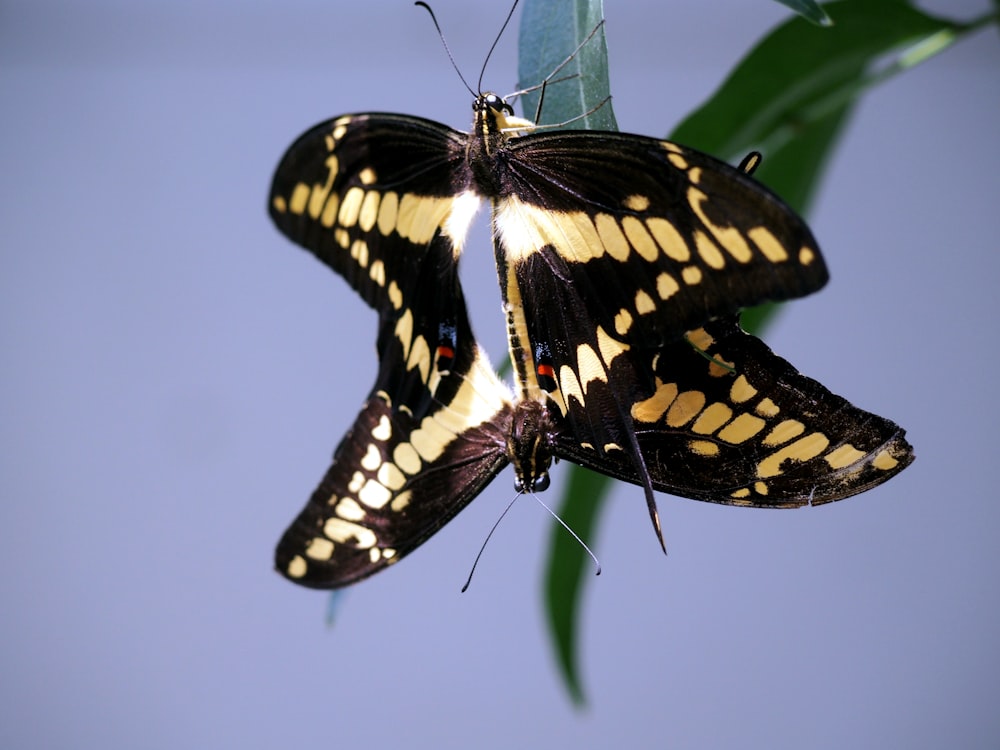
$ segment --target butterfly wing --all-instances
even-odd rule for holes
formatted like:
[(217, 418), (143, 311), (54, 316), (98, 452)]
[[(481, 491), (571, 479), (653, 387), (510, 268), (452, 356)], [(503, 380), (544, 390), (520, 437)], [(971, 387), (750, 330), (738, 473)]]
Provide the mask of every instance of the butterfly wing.
[[(270, 216), (279, 230), (294, 242), (306, 248), (348, 281), (367, 303), (378, 311), (398, 304), (399, 280), (413, 276), (421, 265), (433, 236), (440, 231), (445, 232), (457, 256), (467, 224), (478, 201), (459, 201), (470, 175), (464, 160), (466, 135), (433, 121), (403, 115), (372, 113), (340, 116), (315, 126), (298, 138), (283, 156), (273, 177), (269, 205)], [(461, 217), (465, 223), (448, 234), (446, 228)]]
[(277, 546), (276, 567), (291, 580), (310, 587), (333, 588), (355, 582), (401, 559), (451, 519), (507, 464), (506, 437), (510, 430), (511, 408), (508, 396), (473, 337), (457, 272), (457, 249), (464, 228), (455, 219), (463, 177), (461, 135), (433, 122), (403, 115), (346, 115), (315, 127), (296, 141), (279, 164), (271, 190), (271, 216), (281, 231), (343, 276), (379, 314), (377, 348), (379, 367), (375, 384), (355, 422), (336, 449), (331, 468)]
[[(558, 281), (578, 288), (588, 318), (629, 343), (654, 348), (711, 319), (762, 302), (803, 296), (821, 288), (829, 277), (817, 245), (805, 223), (775, 195), (743, 171), (704, 154), (664, 141), (627, 134), (578, 131), (536, 134), (510, 139), (496, 158), (500, 189), (495, 202), (495, 222), (509, 276), (500, 282), (509, 287), (518, 266), (534, 255), (550, 256), (548, 266), (564, 272)], [(522, 285), (521, 297), (531, 293)]]
[[(717, 503), (763, 507), (789, 507), (830, 502), (865, 491), (891, 478), (911, 463), (914, 455), (902, 429), (888, 420), (855, 407), (774, 354), (762, 341), (742, 331), (734, 315), (711, 322), (649, 357), (655, 386), (644, 398), (637, 398), (630, 409), (635, 432), (653, 487), (672, 494)], [(632, 462), (619, 455), (583, 449), (568, 432), (559, 435), (557, 453), (587, 467), (641, 485), (644, 481)]]
[(357, 419), (336, 450), (331, 468), (277, 546), (277, 569), (297, 583), (318, 588), (340, 587), (365, 577), (402, 558), (429, 537), (471, 501), (508, 462), (506, 443), (512, 410), (506, 393), (472, 335), (450, 245), (440, 234), (430, 246), (416, 276), (401, 280), (401, 305), (382, 311), (378, 339), (379, 369), (376, 383)]

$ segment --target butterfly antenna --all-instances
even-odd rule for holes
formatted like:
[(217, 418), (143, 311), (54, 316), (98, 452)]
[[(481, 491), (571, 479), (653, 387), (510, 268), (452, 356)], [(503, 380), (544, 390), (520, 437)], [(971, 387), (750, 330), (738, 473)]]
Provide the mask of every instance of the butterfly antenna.
[(482, 91), (482, 81), (486, 67), (492, 54), (504, 33), (511, 19), (518, 4), (519, 0), (514, 0), (509, 12), (501, 28), (489, 50), (484, 61), (477, 84), (477, 87), (480, 92)]
[(596, 556), (589, 547), (572, 528), (567, 525), (564, 520), (547, 505), (537, 494), (533, 494), (534, 499), (576, 540), (592, 559), (596, 567), (596, 571), (595, 575), (600, 575), (602, 571), (601, 564)]
[(476, 568), (486, 546), (502, 520), (510, 510), (522, 493), (518, 492), (500, 515), (487, 535), (475, 559), (467, 579), (461, 590), (463, 594), (469, 587)]
[(460, 79), (470, 93), (474, 97), (478, 95), (476, 91), (473, 90), (464, 77), (456, 62), (448, 45), (445, 37), (433, 11), (429, 5), (421, 0), (417, 0), (414, 5), (422, 7), (428, 12), (437, 31), (440, 39), (448, 57)]

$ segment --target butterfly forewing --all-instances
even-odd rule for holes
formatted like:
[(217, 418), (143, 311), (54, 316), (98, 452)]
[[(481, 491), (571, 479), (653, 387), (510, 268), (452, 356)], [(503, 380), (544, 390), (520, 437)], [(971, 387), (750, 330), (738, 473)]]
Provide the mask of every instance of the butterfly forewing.
[[(368, 304), (379, 310), (395, 306), (394, 292), (404, 279), (416, 275), (431, 239), (452, 215), (456, 197), (463, 193), (465, 135), (432, 121), (399, 115), (374, 113), (342, 116), (317, 125), (302, 135), (285, 153), (275, 173), (271, 187), (270, 214), (278, 228), (292, 241), (308, 249), (347, 280)], [(452, 237), (453, 244), (463, 237)]]
[[(537, 134), (511, 140), (497, 159), (502, 193), (496, 201), (495, 219), (508, 264), (515, 266), (534, 254), (543, 254), (558, 281), (575, 286), (585, 307), (578, 312), (630, 343), (655, 347), (710, 319), (756, 303), (799, 297), (820, 289), (829, 277), (816, 243), (805, 222), (767, 189), (740, 170), (708, 156), (667, 142), (633, 135), (580, 131)], [(522, 298), (531, 291), (521, 286)]]

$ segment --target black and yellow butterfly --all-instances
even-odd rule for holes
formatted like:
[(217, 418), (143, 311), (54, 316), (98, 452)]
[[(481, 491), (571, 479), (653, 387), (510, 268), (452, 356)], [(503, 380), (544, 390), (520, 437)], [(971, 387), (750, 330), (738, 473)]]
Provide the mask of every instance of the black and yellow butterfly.
[[(277, 569), (298, 584), (334, 588), (366, 577), (411, 552), (470, 502), (503, 467), (513, 462), (518, 490), (543, 491), (552, 459), (563, 458), (643, 487), (659, 535), (653, 490), (719, 503), (763, 507), (789, 507), (833, 501), (864, 491), (903, 470), (914, 458), (902, 428), (855, 407), (799, 372), (738, 326), (738, 311), (746, 306), (810, 294), (824, 285), (828, 273), (810, 230), (782, 201), (742, 170), (676, 144), (642, 136), (590, 131), (534, 132), (498, 95), (478, 95), (471, 135), (416, 116), (376, 113), (341, 116), (310, 129), (291, 146), (276, 169), (269, 211), (279, 230), (339, 273), (379, 313), (377, 381), (359, 415), (336, 450), (332, 467), (277, 547)], [(470, 223), (483, 200), (491, 203), (495, 254), (507, 323), (516, 394), (501, 384), (471, 331), (456, 268)]]

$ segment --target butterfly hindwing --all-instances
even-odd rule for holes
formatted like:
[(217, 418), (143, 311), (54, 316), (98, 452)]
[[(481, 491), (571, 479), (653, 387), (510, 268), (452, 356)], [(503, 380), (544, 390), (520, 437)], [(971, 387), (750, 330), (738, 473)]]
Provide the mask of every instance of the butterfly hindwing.
[[(683, 340), (663, 347), (650, 358), (656, 388), (632, 404), (633, 426), (654, 488), (671, 494), (717, 503), (763, 507), (790, 507), (834, 501), (865, 491), (902, 471), (914, 458), (903, 430), (892, 422), (858, 408), (802, 374), (758, 339), (741, 330), (735, 315), (709, 322)], [(575, 438), (563, 433), (555, 452), (585, 466), (639, 484), (644, 483), (631, 462), (581, 449)]]
[(473, 338), (449, 240), (439, 233), (425, 248), (424, 260), (412, 276), (399, 278), (398, 303), (381, 310), (378, 340), (379, 367), (376, 382), (361, 412), (335, 452), (333, 464), (303, 510), (283, 536), (276, 553), (277, 570), (298, 583), (319, 588), (339, 587), (367, 576), (402, 558), (452, 518), (507, 464), (506, 437), (512, 416), (508, 395)]

